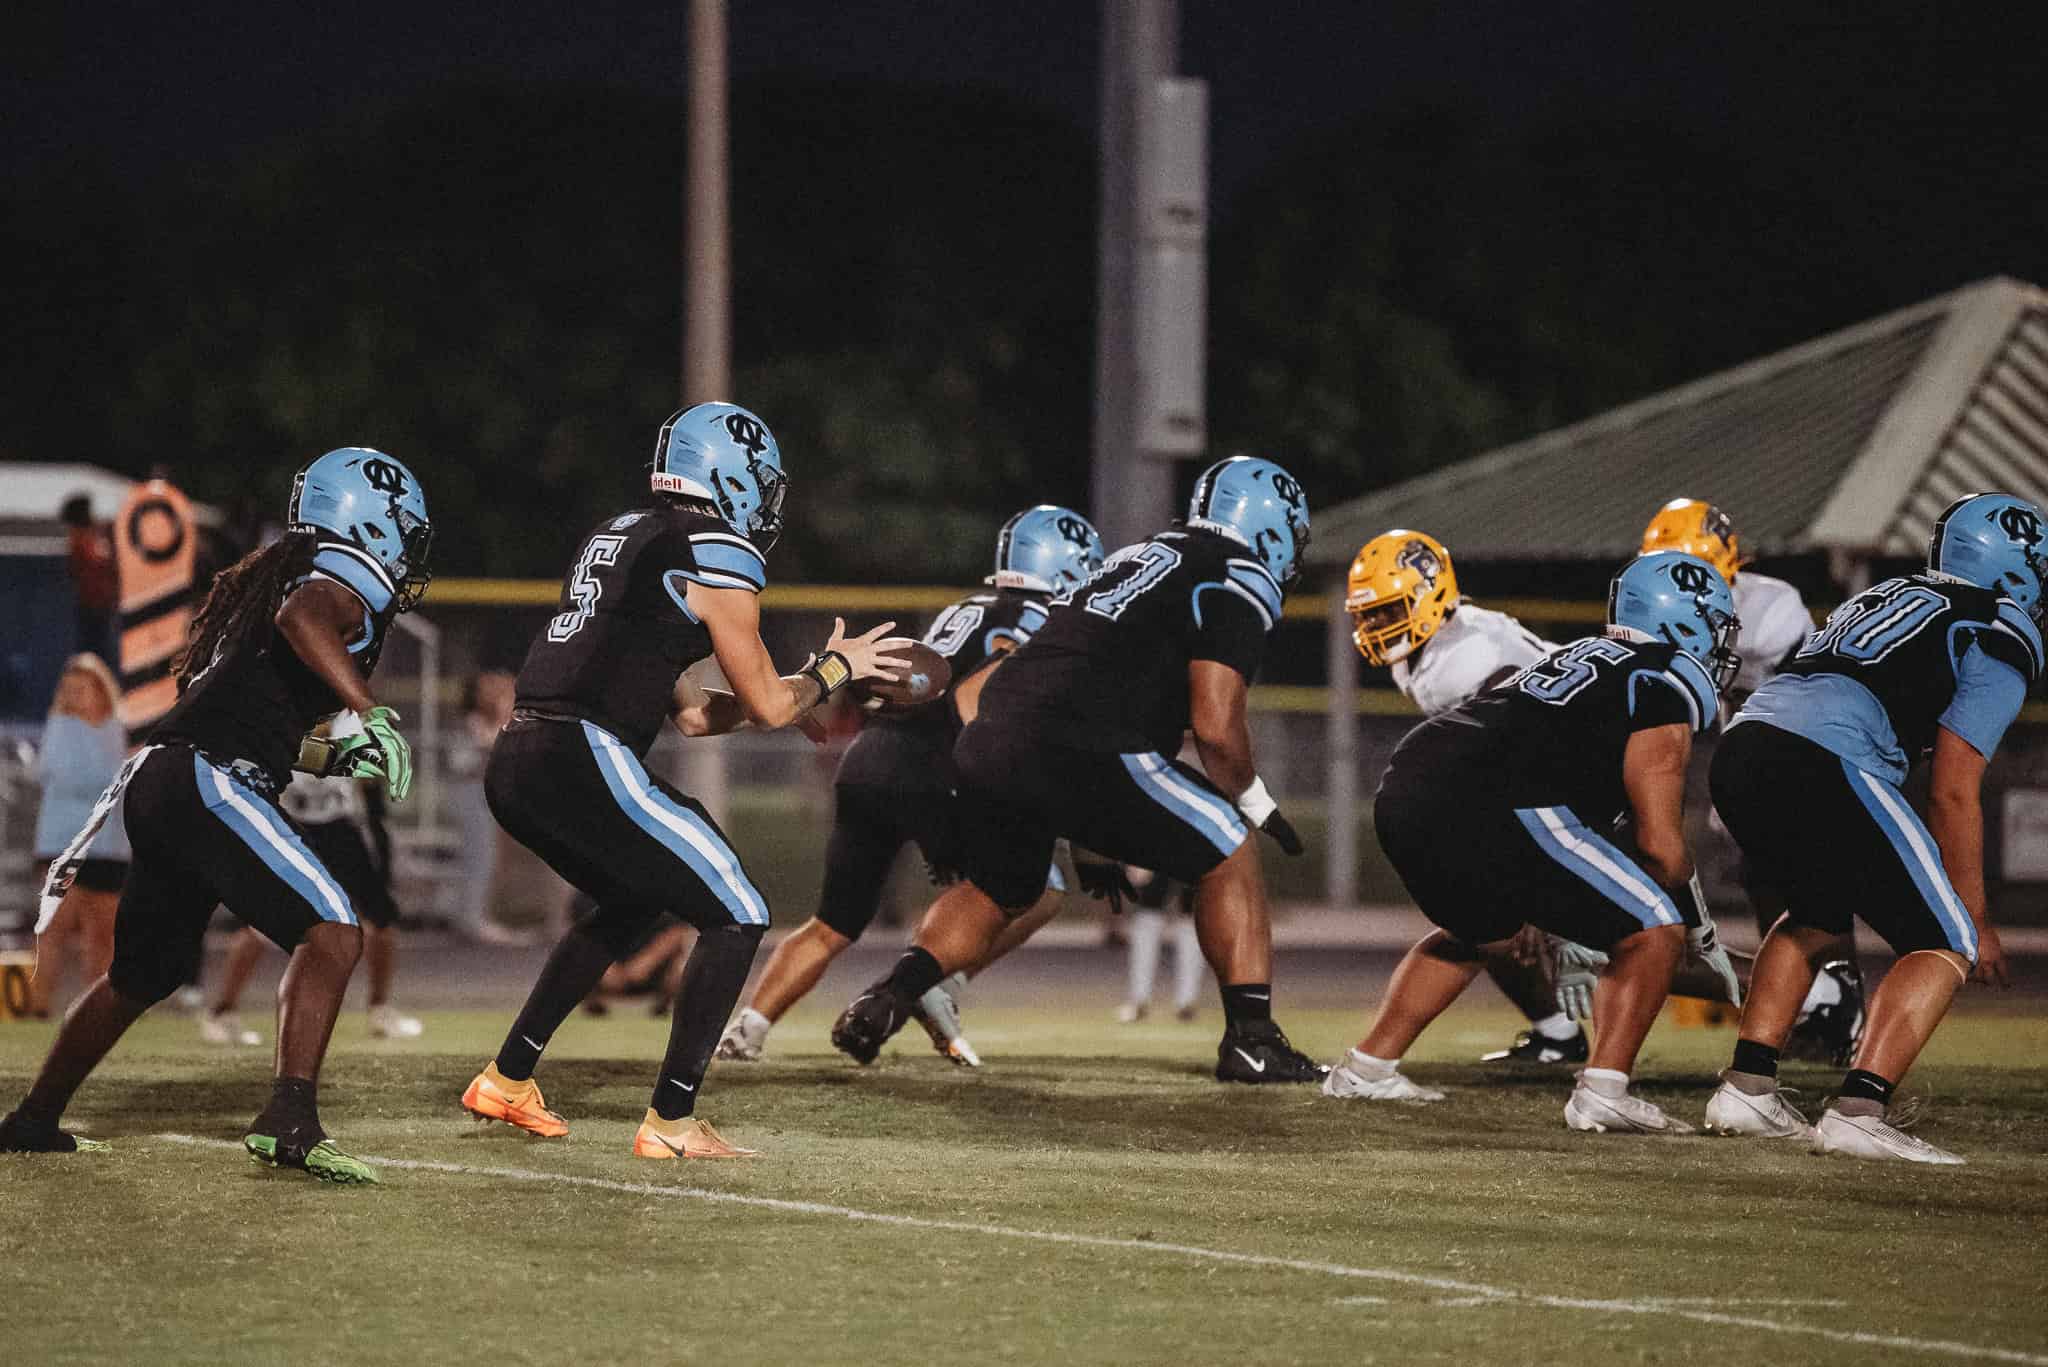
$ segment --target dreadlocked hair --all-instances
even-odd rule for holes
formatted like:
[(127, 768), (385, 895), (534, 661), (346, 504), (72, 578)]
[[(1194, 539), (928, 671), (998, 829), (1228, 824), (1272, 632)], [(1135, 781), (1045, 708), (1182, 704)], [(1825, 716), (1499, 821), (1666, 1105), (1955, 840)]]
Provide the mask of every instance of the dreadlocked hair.
[(180, 692), (226, 647), (231, 647), (255, 629), (268, 630), (281, 605), (287, 585), (308, 572), (316, 540), (310, 532), (289, 532), (276, 541), (250, 553), (218, 573), (194, 621), (186, 647), (172, 664)]

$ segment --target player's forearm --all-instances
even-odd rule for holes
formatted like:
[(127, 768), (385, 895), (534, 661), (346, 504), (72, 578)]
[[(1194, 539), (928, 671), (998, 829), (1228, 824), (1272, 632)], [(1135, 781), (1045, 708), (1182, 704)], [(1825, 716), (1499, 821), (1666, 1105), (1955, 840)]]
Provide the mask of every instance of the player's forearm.
[(1255, 781), (1256, 773), (1248, 728), (1239, 728), (1234, 732), (1227, 732), (1211, 737), (1196, 733), (1196, 747), (1205, 773), (1223, 792), (1234, 795), (1244, 792)]
[(1987, 924), (1988, 910), (1983, 871), (1983, 827), (1981, 803), (1975, 794), (1945, 795), (1937, 791), (1929, 801), (1928, 826), (1940, 851), (1943, 867), (1969, 915), (1979, 925)]
[(677, 709), (674, 720), (678, 731), (685, 736), (694, 738), (726, 734), (746, 726), (748, 718), (736, 695), (722, 690), (701, 690), (697, 700)]
[(366, 713), (376, 704), (339, 631), (306, 612), (292, 611), (289, 604), (276, 618), (276, 626), (294, 652), (307, 667), (330, 688), (346, 708), (359, 714)]

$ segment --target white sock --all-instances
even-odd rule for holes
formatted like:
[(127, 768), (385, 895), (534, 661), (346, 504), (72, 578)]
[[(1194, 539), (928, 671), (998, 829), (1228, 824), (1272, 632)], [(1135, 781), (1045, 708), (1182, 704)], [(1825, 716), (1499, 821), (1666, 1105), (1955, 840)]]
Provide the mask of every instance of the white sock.
[(956, 971), (936, 985), (957, 1003), (960, 999), (969, 980), (966, 971)]
[(1381, 1058), (1367, 1054), (1354, 1047), (1347, 1052), (1346, 1065), (1355, 1073), (1369, 1080), (1381, 1080), (1391, 1076), (1397, 1071), (1399, 1060)]
[(1580, 1082), (1588, 1086), (1590, 1090), (1607, 1097), (1617, 1097), (1626, 1093), (1629, 1081), (1629, 1073), (1613, 1070), (1588, 1067), (1580, 1071)]
[(1581, 1028), (1575, 1020), (1563, 1012), (1556, 1012), (1532, 1023), (1532, 1031), (1542, 1038), (1554, 1041), (1563, 1041), (1571, 1039), (1580, 1034)]
[(742, 1008), (737, 1021), (741, 1034), (751, 1042), (756, 1043), (763, 1039), (772, 1027), (773, 1022), (763, 1014), (749, 1006)]
[(1175, 1009), (1186, 1009), (1196, 1002), (1201, 986), (1205, 964), (1199, 945), (1198, 933), (1191, 917), (1183, 915), (1177, 917), (1172, 931), (1175, 961)]
[(1142, 1006), (1149, 1001), (1155, 984), (1159, 955), (1165, 928), (1165, 914), (1157, 910), (1138, 909), (1129, 913), (1127, 1001)]

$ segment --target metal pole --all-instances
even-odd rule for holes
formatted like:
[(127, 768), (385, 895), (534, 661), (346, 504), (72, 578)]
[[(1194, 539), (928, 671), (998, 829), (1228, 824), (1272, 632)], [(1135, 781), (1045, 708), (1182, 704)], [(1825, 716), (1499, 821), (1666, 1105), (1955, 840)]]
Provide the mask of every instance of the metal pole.
[(1358, 718), (1359, 658), (1354, 648), (1349, 617), (1344, 606), (1343, 581), (1327, 594), (1326, 627), (1326, 661), (1329, 681), (1326, 732), (1327, 775), (1325, 785), (1326, 834), (1325, 841), (1325, 891), (1327, 904), (1336, 908), (1349, 908), (1357, 902), (1359, 776), (1358, 771)]
[[(725, 0), (689, 0), (687, 161), (684, 200), (684, 327), (681, 374), (683, 401), (685, 405), (731, 398), (731, 342), (727, 32)], [(724, 740), (698, 740), (680, 747), (683, 771), (678, 781), (722, 823), (728, 819), (730, 804)]]
[(1096, 382), (1090, 507), (1098, 529), (1111, 547), (1128, 544), (1162, 529), (1171, 518), (1174, 468), (1170, 461), (1143, 457), (1137, 447), (1139, 373), (1136, 352), (1139, 168), (1143, 125), (1152, 83), (1175, 69), (1179, 37), (1179, 0), (1104, 0), (1100, 129), (1100, 186)]

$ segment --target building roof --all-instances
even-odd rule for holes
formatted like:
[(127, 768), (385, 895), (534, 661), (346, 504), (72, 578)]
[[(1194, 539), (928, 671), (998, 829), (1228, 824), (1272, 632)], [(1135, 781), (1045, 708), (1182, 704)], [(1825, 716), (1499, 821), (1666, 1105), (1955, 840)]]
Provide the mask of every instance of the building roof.
[(1906, 555), (1921, 549), (1940, 509), (1959, 494), (1996, 487), (2048, 506), (2048, 294), (2021, 282), (1997, 277), (1365, 496), (1317, 515), (1313, 563), (1345, 565), (1361, 542), (1393, 526), (1426, 529), (1468, 559), (1615, 559), (1632, 553), (1651, 514), (1670, 496), (1706, 498), (1730, 512), (1750, 553), (1797, 554), (1816, 550)]

